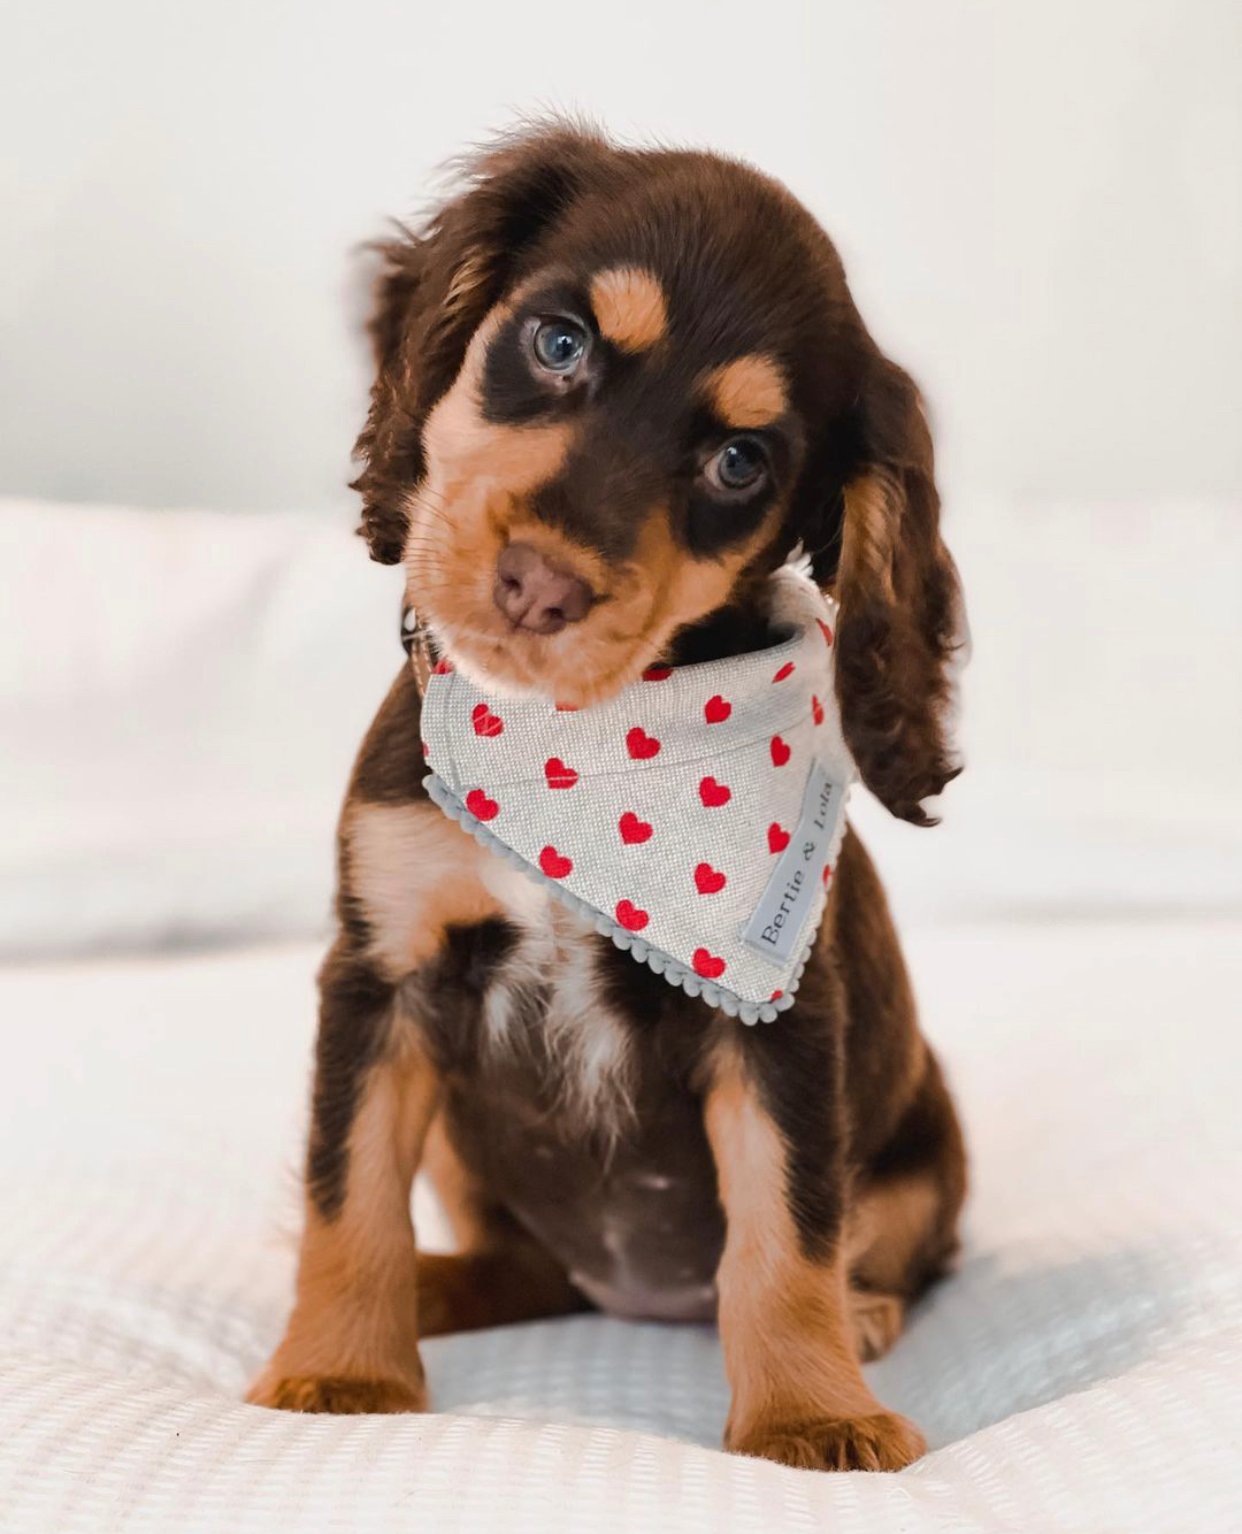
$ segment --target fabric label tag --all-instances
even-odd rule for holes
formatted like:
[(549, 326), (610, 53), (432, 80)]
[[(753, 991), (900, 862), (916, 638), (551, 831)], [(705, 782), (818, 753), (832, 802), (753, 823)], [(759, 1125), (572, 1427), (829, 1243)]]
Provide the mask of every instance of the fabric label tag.
[(812, 765), (802, 802), (799, 821), (785, 849), (741, 938), (747, 947), (777, 964), (785, 964), (797, 947), (804, 925), (819, 896), (824, 868), (844, 801), (843, 788), (829, 779), (823, 766), (817, 761)]

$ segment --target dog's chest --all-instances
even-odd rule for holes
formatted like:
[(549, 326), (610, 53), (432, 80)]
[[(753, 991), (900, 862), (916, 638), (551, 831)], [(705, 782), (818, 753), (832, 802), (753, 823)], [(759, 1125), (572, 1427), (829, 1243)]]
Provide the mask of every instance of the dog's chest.
[[(704, 1026), (689, 1002), (564, 912), (548, 910), (547, 920), (528, 927), (482, 981), (472, 1055), (450, 1077), (447, 1123), (455, 1147), (494, 1195), (560, 1259), (579, 1288), (599, 1307), (613, 1313), (673, 1320), (709, 1319), (715, 1313), (714, 1275), (724, 1237), (714, 1169), (703, 1127), (701, 1104), (692, 1084), (692, 1031)], [(683, 1029), (671, 1045), (667, 1029)]]

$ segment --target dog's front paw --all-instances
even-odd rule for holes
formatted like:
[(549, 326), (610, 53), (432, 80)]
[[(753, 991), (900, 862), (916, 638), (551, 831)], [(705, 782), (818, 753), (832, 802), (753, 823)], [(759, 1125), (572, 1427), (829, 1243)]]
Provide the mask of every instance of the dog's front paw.
[(734, 1452), (760, 1457), (797, 1468), (831, 1470), (899, 1471), (926, 1452), (925, 1439), (911, 1423), (895, 1413), (880, 1411), (867, 1416), (763, 1422), (727, 1436), (726, 1447)]
[(282, 1375), (269, 1372), (259, 1377), (245, 1397), (249, 1403), (276, 1409), (299, 1412), (349, 1414), (420, 1412), (426, 1409), (426, 1393), (424, 1388), (393, 1379), (375, 1379), (322, 1375)]

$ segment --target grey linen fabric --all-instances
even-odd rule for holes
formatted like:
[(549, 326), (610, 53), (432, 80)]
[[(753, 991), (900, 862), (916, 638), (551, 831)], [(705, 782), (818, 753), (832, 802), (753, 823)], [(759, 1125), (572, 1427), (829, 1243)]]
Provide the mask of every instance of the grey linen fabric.
[(549, 699), (502, 697), (486, 692), (456, 669), (440, 667), (427, 684), (422, 717), (431, 795), (442, 809), (498, 855), (508, 858), (632, 955), (689, 992), (747, 1022), (768, 1021), (790, 1004), (820, 921), (844, 825), (845, 800), (855, 772), (842, 736), (833, 683), (832, 613), (810, 581), (788, 569), (775, 580), (777, 608), (790, 636), (768, 649), (709, 663), (652, 670), (606, 703), (580, 710), (559, 709)]

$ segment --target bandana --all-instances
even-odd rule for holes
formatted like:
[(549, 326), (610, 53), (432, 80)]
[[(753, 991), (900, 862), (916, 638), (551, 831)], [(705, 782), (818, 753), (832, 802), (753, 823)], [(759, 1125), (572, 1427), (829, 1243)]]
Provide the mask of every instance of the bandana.
[(520, 868), (630, 955), (691, 995), (747, 1023), (770, 1021), (791, 1003), (820, 923), (843, 830), (846, 797), (855, 772), (843, 739), (833, 683), (833, 613), (809, 579), (786, 567), (774, 580), (777, 645), (741, 656), (679, 667), (656, 666), (609, 701), (578, 711), (547, 700), (489, 695), (443, 660), (423, 669), (422, 731), (431, 798), (490, 850)]

